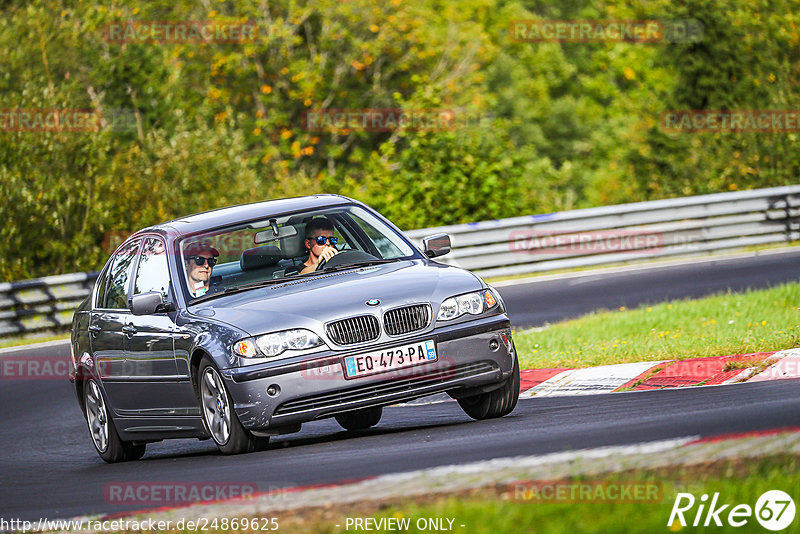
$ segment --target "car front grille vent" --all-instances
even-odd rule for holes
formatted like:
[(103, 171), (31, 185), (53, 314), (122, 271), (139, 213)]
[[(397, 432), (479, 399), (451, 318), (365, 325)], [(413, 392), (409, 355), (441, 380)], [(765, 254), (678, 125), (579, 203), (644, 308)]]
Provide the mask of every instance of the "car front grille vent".
[(379, 402), (386, 399), (398, 402), (409, 400), (441, 391), (460, 387), (458, 382), (470, 378), (496, 372), (498, 368), (493, 362), (485, 361), (452, 366), (440, 363), (439, 370), (427, 370), (422, 366), (417, 373), (410, 371), (407, 378), (401, 379), (394, 377), (379, 383), (371, 383), (329, 393), (325, 393), (297, 399), (282, 404), (273, 412), (277, 416), (293, 415), (321, 409), (323, 414), (338, 411), (354, 403), (369, 401)]
[(361, 343), (374, 340), (378, 338), (380, 334), (380, 326), (377, 318), (371, 315), (362, 315), (333, 322), (328, 324), (326, 329), (329, 337), (336, 343), (340, 345), (348, 345)]
[(415, 332), (425, 328), (429, 325), (432, 316), (431, 307), (426, 304), (420, 304), (390, 310), (384, 314), (384, 327), (387, 333), (394, 336)]

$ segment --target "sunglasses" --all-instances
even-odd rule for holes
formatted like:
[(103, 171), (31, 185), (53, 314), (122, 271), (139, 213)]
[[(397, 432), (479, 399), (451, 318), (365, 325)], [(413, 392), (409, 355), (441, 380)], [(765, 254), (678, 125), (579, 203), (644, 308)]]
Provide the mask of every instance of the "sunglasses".
[(314, 238), (307, 238), (313, 240), (319, 245), (323, 245), (326, 243), (326, 239), (331, 245), (335, 245), (339, 242), (337, 237), (318, 236)]
[(214, 267), (218, 260), (215, 258), (208, 258), (200, 256), (193, 256), (188, 258), (190, 260), (194, 260), (195, 264), (199, 266), (203, 266), (207, 261), (210, 267)]

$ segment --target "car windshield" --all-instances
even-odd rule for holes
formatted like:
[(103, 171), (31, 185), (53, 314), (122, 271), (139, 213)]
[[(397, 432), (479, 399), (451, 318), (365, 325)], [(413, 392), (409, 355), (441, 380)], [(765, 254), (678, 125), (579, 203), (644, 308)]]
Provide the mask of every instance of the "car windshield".
[(418, 252), (395, 231), (366, 209), (352, 205), (313, 210), (236, 225), (183, 239), (179, 243), (183, 269), (183, 289), (190, 301), (318, 274), (310, 248), (319, 243), (316, 252), (331, 246), (336, 251), (321, 267), (330, 270), (390, 261), (417, 256)]

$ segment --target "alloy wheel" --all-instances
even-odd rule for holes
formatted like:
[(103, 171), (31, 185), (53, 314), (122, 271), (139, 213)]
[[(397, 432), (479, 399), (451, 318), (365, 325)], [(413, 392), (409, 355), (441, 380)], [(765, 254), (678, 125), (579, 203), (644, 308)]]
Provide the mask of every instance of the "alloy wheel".
[(95, 381), (91, 380), (87, 385), (86, 402), (86, 413), (92, 439), (98, 451), (105, 452), (108, 446), (109, 429), (107, 409), (101, 391)]
[(220, 445), (224, 445), (230, 437), (231, 421), (231, 412), (227, 394), (220, 375), (214, 368), (209, 366), (205, 368), (201, 382), (201, 397), (205, 422), (215, 442)]

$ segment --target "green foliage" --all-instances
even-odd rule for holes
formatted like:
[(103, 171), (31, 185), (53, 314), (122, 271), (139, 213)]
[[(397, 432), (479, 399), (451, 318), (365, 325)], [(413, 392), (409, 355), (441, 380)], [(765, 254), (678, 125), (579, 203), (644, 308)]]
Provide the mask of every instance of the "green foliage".
[(699, 19), (704, 27), (704, 39), (697, 43), (680, 43), (664, 48), (657, 61), (673, 74), (675, 82), (660, 92), (661, 105), (654, 109), (650, 126), (643, 132), (643, 143), (629, 149), (624, 158), (633, 172), (638, 195), (643, 199), (657, 198), (789, 184), (795, 182), (800, 166), (800, 154), (796, 149), (798, 133), (730, 133), (691, 135), (665, 133), (655, 126), (656, 114), (669, 109), (797, 110), (800, 106), (800, 36), (796, 21), (798, 2), (766, 0), (751, 2), (704, 0), (687, 0), (677, 3), (662, 0), (665, 17)]
[[(798, 109), (800, 63), (795, 1), (695, 0), (670, 1), (430, 0), (339, 0), (214, 3), (122, 1), (110, 7), (93, 1), (32, 0), (0, 6), (0, 110), (94, 109), (112, 122), (95, 132), (0, 131), (1, 281), (99, 268), (107, 255), (108, 233), (123, 233), (179, 216), (221, 206), (320, 192), (348, 194), (375, 206), (405, 229), (607, 204), (791, 183), (799, 167), (796, 134), (674, 134), (659, 128), (660, 113), (670, 109)], [(569, 19), (698, 19), (707, 31), (700, 43), (524, 43), (514, 41), (508, 31), (511, 21), (536, 18)], [(114, 43), (104, 37), (109, 23), (125, 21), (252, 21), (258, 25), (257, 39), (242, 43)], [(362, 110), (372, 108), (454, 112), (459, 120), (456, 127), (430, 130), (363, 131), (355, 128), (313, 132), (303, 123), (306, 112), (317, 110)]]

